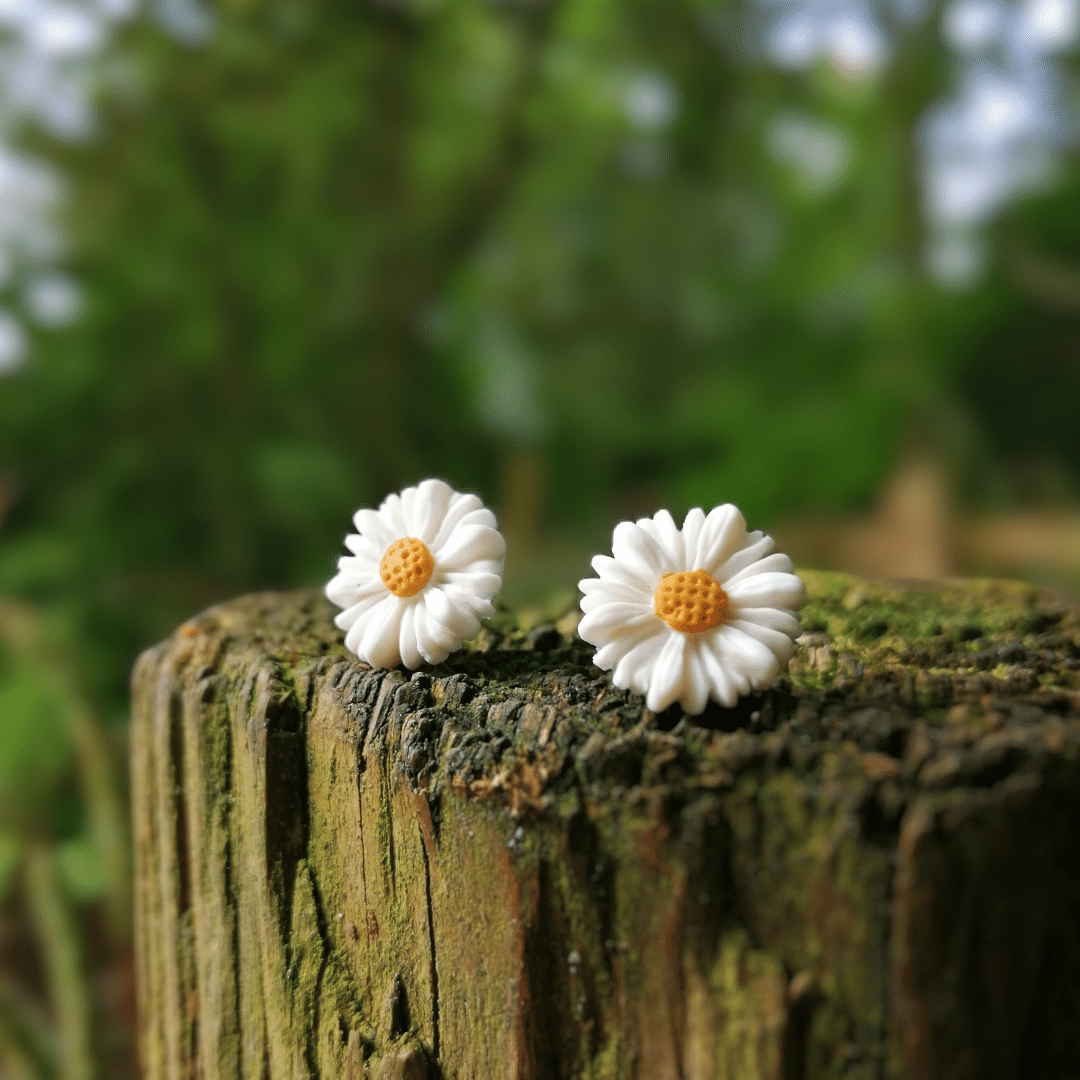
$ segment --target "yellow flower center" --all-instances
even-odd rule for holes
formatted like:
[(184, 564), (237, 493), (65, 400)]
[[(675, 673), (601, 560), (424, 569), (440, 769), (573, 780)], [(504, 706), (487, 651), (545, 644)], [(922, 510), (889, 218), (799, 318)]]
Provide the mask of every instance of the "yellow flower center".
[(401, 598), (413, 597), (427, 585), (435, 569), (434, 560), (427, 546), (419, 539), (408, 537), (396, 541), (386, 550), (380, 564), (380, 577), (390, 592)]
[(726, 616), (729, 602), (726, 594), (717, 581), (702, 569), (693, 571), (664, 574), (654, 594), (654, 612), (673, 629), (685, 633), (695, 633), (714, 628), (722, 622)]

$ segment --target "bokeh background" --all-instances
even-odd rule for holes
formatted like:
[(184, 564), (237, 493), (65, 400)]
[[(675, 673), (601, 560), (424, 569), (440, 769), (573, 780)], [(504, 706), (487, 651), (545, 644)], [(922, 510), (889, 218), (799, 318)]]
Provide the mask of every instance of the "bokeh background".
[(504, 598), (518, 605), (563, 604), (620, 518), (734, 500), (803, 564), (891, 576), (1004, 575), (1075, 593), (1080, 583), (1080, 103), (1075, 66), (1079, 0), (146, 0), (0, 0), (0, 1079), (134, 1077), (125, 755), (127, 677), (136, 654), (202, 607), (251, 589), (322, 584), (331, 574), (352, 510), (429, 474), (479, 492), (497, 508), (511, 547)]

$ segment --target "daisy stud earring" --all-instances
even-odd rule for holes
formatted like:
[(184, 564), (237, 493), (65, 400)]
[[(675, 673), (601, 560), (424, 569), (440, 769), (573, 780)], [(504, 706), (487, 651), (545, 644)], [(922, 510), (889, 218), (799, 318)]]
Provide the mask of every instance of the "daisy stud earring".
[(345, 545), (352, 554), (340, 557), (336, 576), (325, 586), (326, 597), (343, 609), (335, 618), (335, 624), (346, 632), (345, 646), (376, 669), (403, 666), (414, 670), (424, 662), (437, 664), (479, 632), (480, 620), (495, 613), (491, 601), (501, 587), (505, 542), (496, 527), (495, 516), (476, 495), (456, 492), (442, 480), (429, 479), (386, 498), (377, 510), (359, 509), (353, 519), (357, 532), (346, 536)]
[(798, 610), (806, 601), (806, 590), (786, 555), (774, 552), (774, 541), (760, 531), (748, 532), (741, 511), (727, 503), (706, 514), (698, 508), (689, 511), (680, 530), (666, 509), (636, 522), (621, 522), (613, 532), (612, 557), (597, 555), (591, 563), (598, 576), (580, 581), (582, 617), (577, 633), (596, 648), (594, 664), (612, 672), (615, 686), (645, 695), (647, 708), (659, 713), (678, 700), (687, 714), (701, 714), (710, 697), (725, 707), (732, 707), (740, 695), (770, 687), (794, 651), (794, 640), (801, 632)]

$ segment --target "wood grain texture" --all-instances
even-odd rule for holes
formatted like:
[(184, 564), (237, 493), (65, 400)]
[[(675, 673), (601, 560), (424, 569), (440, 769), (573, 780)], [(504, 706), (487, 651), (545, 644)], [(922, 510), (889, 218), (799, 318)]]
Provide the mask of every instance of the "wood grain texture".
[(812, 596), (791, 670), (772, 691), (696, 718), (648, 713), (640, 698), (614, 689), (564, 623), (524, 627), (500, 616), (469, 650), (420, 673), (372, 671), (344, 651), (329, 605), (315, 593), (259, 594), (211, 609), (141, 657), (133, 677), (132, 774), (142, 1055), (147, 1080), (349, 1078), (736, 1080), (905, 1077), (914, 1080), (1063, 1080), (1080, 1076), (1080, 624), (1076, 610), (1024, 586), (966, 581), (945, 586), (877, 585), (835, 575), (808, 575)]

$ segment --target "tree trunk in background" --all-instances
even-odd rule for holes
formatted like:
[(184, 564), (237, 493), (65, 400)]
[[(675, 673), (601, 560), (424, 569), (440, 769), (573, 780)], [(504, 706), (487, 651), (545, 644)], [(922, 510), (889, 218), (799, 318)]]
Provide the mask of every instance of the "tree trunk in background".
[(141, 658), (134, 674), (133, 782), (142, 1053), (146, 1078), (595, 1078), (775, 1080), (900, 1077), (922, 1080), (1056, 1080), (1080, 1074), (1080, 616), (1025, 586), (968, 582), (942, 586), (876, 586), (840, 576), (806, 575), (813, 595), (791, 671), (773, 691), (693, 720), (645, 711), (640, 697), (615, 690), (571, 632), (573, 619), (524, 629), (506, 619), (444, 665), (414, 673), (371, 671), (344, 651), (327, 602), (311, 592), (248, 597), (206, 612)]

